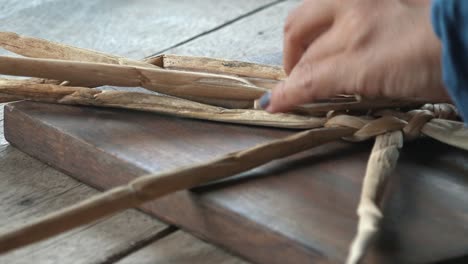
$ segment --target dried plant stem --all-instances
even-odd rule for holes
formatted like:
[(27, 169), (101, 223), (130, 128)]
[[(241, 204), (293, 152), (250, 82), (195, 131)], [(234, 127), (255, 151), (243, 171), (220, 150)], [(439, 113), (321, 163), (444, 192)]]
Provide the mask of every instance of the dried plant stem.
[(165, 173), (144, 176), (131, 181), (128, 185), (116, 188), (44, 217), (8, 232), (0, 235), (0, 254), (41, 240), (91, 222), (101, 218), (138, 205), (176, 191), (191, 188), (208, 182), (225, 178), (248, 170), (280, 158), (286, 157), (322, 144), (340, 139), (342, 137), (351, 135), (355, 130), (350, 128), (336, 127), (304, 131), (282, 139), (276, 140), (248, 149), (232, 153), (218, 159), (205, 163)]
[[(357, 100), (350, 100), (342, 102), (335, 102), (335, 99), (339, 99), (340, 97), (325, 99), (324, 102), (313, 103), (303, 106), (297, 107), (295, 112), (311, 115), (317, 116), (321, 116), (325, 115), (330, 111), (356, 111), (367, 112), (370, 110), (374, 110), (399, 107), (400, 108), (417, 108), (428, 102), (427, 100), (423, 101), (419, 99), (399, 99), (377, 98), (371, 99), (365, 98), (361, 98)], [(327, 102), (328, 99), (331, 102)]]
[[(195, 71), (206, 72), (210, 72), (211, 68), (215, 72), (226, 74), (244, 73), (253, 75), (253, 77), (244, 77), (257, 86), (271, 88), (278, 82), (275, 80), (256, 78), (261, 75), (266, 77), (281, 75), (282, 69), (278, 67), (248, 63), (233, 62), (224, 60), (205, 58), (190, 57), (174, 55), (162, 55), (154, 58), (150, 58), (148, 62), (133, 60), (100, 52), (75, 47), (37, 38), (23, 36), (10, 32), (0, 32), (0, 47), (20, 55), (33, 58), (51, 59), (112, 64), (156, 68), (161, 68), (164, 64), (163, 58), (168, 60), (167, 65), (175, 69), (179, 69), (176, 64), (181, 63), (180, 70), (185, 69), (186, 64), (193, 65), (189, 68)], [(244, 109), (253, 107), (253, 100), (235, 100), (211, 98), (192, 96), (182, 96), (183, 98), (206, 104), (221, 106), (227, 108), (239, 108)], [(95, 87), (101, 85), (88, 80), (87, 82), (81, 81), (72, 83), (71, 85), (78, 86)], [(208, 69), (204, 68), (204, 62), (212, 66)], [(219, 72), (220, 67), (227, 72)]]
[[(411, 114), (393, 110), (374, 113), (374, 116), (389, 115), (376, 119), (342, 115), (348, 111), (364, 112), (373, 109), (404, 107), (418, 107), (428, 101), (419, 99), (389, 100), (368, 100), (358, 97), (340, 96), (298, 108), (294, 111), (310, 116), (287, 114), (270, 114), (262, 110), (227, 109), (216, 106), (239, 108), (252, 108), (254, 100), (286, 78), (284, 71), (279, 67), (219, 59), (170, 55), (163, 55), (139, 61), (6, 32), (0, 32), (0, 47), (30, 58), (0, 57), (0, 74), (48, 78), (22, 81), (0, 79), (0, 102), (24, 99), (43, 102), (122, 108), (161, 113), (183, 117), (224, 122), (300, 129), (326, 127), (302, 132), (248, 149), (229, 154), (213, 161), (168, 172), (139, 177), (125, 186), (118, 187), (42, 218), (11, 231), (0, 235), (0, 254), (41, 240), (176, 191), (185, 189), (240, 173), (264, 164), (340, 138), (355, 141), (361, 141), (376, 136), (376, 140), (368, 162), (358, 209), (359, 222), (356, 235), (351, 245), (346, 264), (359, 263), (376, 236), (383, 216), (380, 207), (387, 180), (396, 165), (403, 142), (403, 132), (407, 140), (416, 138), (423, 134), (450, 145), (468, 150), (468, 130), (463, 123), (434, 118), (444, 116), (439, 114), (457, 112), (449, 107), (433, 106), (429, 109), (424, 107)], [(176, 97), (123, 91), (103, 91), (88, 88), (103, 85), (126, 86), (138, 86)], [(67, 86), (61, 86), (62, 80), (67, 81)]]
[(160, 67), (144, 62), (125, 58), (91, 50), (71, 46), (53, 42), (47, 40), (19, 35), (11, 32), (0, 32), (0, 47), (20, 55), (33, 58), (56, 59), (76, 61), (89, 62), (124, 65), (147, 67)]
[(351, 245), (349, 254), (346, 263), (351, 264), (359, 263), (368, 248), (373, 241), (378, 231), (380, 221), (383, 216), (379, 207), (380, 199), (383, 193), (388, 177), (393, 171), (399, 156), (399, 150), (403, 144), (403, 133), (398, 129), (397, 131), (387, 133), (377, 136), (376, 140), (369, 159), (364, 180), (361, 196), (357, 211), (359, 218), (357, 233)]
[(44, 59), (21, 58), (0, 56), (0, 74), (35, 77), (71, 81), (74, 85), (87, 87), (90, 83), (94, 85), (110, 85), (128, 87), (143, 87), (150, 90), (170, 95), (182, 97), (187, 96), (221, 99), (246, 100), (254, 100), (260, 97), (266, 90), (266, 89), (255, 86), (240, 78), (224, 75), (220, 75), (207, 73), (176, 71), (152, 68), (84, 62)]
[(463, 149), (468, 151), (468, 129), (465, 123), (455, 121), (440, 119), (436, 119), (434, 118), (428, 122), (422, 127), (421, 132), (426, 135), (432, 138), (455, 147)]
[(34, 101), (64, 104), (83, 105), (90, 105), (102, 107), (109, 107), (130, 109), (144, 111), (155, 112), (183, 117), (222, 122), (289, 128), (301, 129), (322, 127), (326, 118), (310, 117), (288, 114), (271, 114), (262, 110), (236, 109), (227, 109), (198, 103), (178, 98), (154, 94), (120, 91), (104, 91), (93, 89), (78, 87), (61, 86), (52, 84), (39, 84), (29, 81), (24, 81), (0, 79), (0, 101), (25, 99)]
[(248, 77), (261, 79), (280, 80), (285, 79), (286, 75), (282, 67), (245, 62), (212, 58), (202, 57), (182, 56), (178, 55), (167, 54), (145, 59), (146, 62), (168, 69), (195, 71), (203, 71), (215, 73), (230, 74), (243, 77)]

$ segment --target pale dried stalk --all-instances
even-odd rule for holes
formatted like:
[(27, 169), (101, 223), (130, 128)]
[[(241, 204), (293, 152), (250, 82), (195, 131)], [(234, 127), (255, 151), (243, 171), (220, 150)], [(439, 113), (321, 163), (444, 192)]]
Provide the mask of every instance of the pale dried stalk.
[[(133, 60), (100, 52), (70, 46), (42, 39), (24, 36), (9, 32), (0, 32), (0, 47), (20, 55), (35, 58), (52, 59), (76, 61), (87, 62), (93, 62), (111, 64), (136, 66), (154, 68), (160, 66), (142, 61)], [(190, 96), (183, 96), (183, 98), (207, 104), (231, 108), (252, 108), (253, 104), (253, 100), (237, 100), (219, 99)], [(85, 82), (81, 81), (73, 83), (70, 85), (92, 87), (101, 86), (89, 80)], [(272, 80), (265, 80), (257, 81), (254, 77), (253, 82), (256, 85), (269, 85), (273, 86), (275, 82)], [(264, 71), (276, 71), (276, 67), (263, 66)], [(183, 61), (184, 56), (171, 55), (180, 61)], [(158, 62), (157, 64), (162, 65), (163, 61), (154, 60), (154, 57), (152, 62)], [(47, 80), (38, 80), (38, 82), (47, 82)], [(227, 60), (223, 63), (229, 63)], [(201, 63), (199, 68), (202, 68)], [(221, 60), (219, 63), (222, 64)]]
[(254, 100), (245, 100), (223, 99), (218, 99), (201, 97), (187, 96), (180, 96), (181, 98), (200, 103), (208, 105), (213, 106), (221, 107), (229, 109), (252, 109), (254, 104)]
[(132, 181), (126, 186), (118, 187), (69, 207), (38, 219), (30, 223), (0, 235), (0, 252), (3, 253), (41, 240), (91, 222), (101, 218), (138, 205), (176, 191), (191, 188), (209, 182), (225, 178), (251, 169), (277, 159), (289, 156), (296, 153), (351, 135), (355, 130), (350, 128), (336, 127), (304, 131), (282, 139), (276, 140), (248, 149), (229, 154), (219, 159), (198, 165), (160, 174), (156, 174), (140, 177)]
[(413, 99), (399, 99), (377, 98), (372, 99), (364, 98), (360, 97), (355, 99), (351, 97), (347, 96), (343, 98), (349, 98), (349, 100), (344, 102), (336, 101), (336, 99), (340, 99), (340, 97), (326, 99), (321, 102), (309, 104), (302, 106), (296, 108), (296, 112), (310, 115), (321, 116), (326, 115), (330, 111), (365, 111), (399, 107), (400, 108), (417, 108), (428, 102), (427, 100)]
[(322, 127), (326, 118), (310, 117), (288, 114), (271, 114), (262, 110), (236, 109), (229, 109), (201, 104), (183, 99), (159, 95), (134, 92), (116, 91), (102, 91), (95, 89), (76, 87), (62, 86), (51, 84), (39, 84), (27, 81), (10, 80), (0, 79), (0, 101), (12, 98), (16, 100), (21, 99), (25, 99), (34, 101), (64, 104), (85, 105), (120, 108), (161, 113), (182, 117), (223, 122), (274, 127), (301, 129)]
[(230, 74), (251, 78), (280, 80), (286, 77), (285, 73), (281, 67), (229, 60), (201, 57), (173, 55), (162, 55), (148, 58), (143, 61), (134, 60), (123, 57), (113, 55), (54, 42), (42, 39), (20, 35), (12, 32), (0, 32), (0, 47), (22, 56), (34, 58), (55, 59), (86, 62), (90, 62), (147, 67), (159, 67), (171, 69), (212, 72), (210, 73)]
[(286, 75), (282, 67), (238, 61), (212, 58), (205, 57), (185, 56), (167, 54), (145, 59), (146, 62), (168, 69), (196, 71), (203, 71), (215, 73), (230, 74), (243, 77), (249, 77), (261, 79), (282, 80), (286, 78)]
[[(145, 67), (163, 67), (165, 58), (170, 69), (176, 69), (187, 70), (187, 65), (191, 65), (188, 69), (201, 72), (215, 72), (225, 74), (239, 75), (248, 74), (244, 77), (254, 85), (266, 88), (271, 88), (275, 86), (277, 81), (268, 78), (280, 76), (284, 73), (280, 67), (233, 61), (226, 60), (173, 55), (162, 55), (147, 59), (147, 62), (134, 60), (86, 49), (79, 48), (42, 39), (19, 35), (11, 32), (0, 32), (0, 47), (20, 55), (33, 58), (54, 59), (87, 62), (93, 62), (111, 64), (136, 66)], [(231, 108), (252, 108), (253, 104), (253, 100), (237, 100), (219, 99), (190, 96), (183, 96), (183, 98), (207, 104)], [(90, 81), (75, 83), (71, 84), (77, 86), (95, 87), (101, 85), (98, 83), (94, 83)], [(219, 69), (225, 70), (225, 72), (219, 71)]]
[[(377, 116), (392, 116), (399, 119), (408, 121), (408, 123), (403, 129), (405, 139), (415, 139), (423, 135), (425, 135), (441, 142), (461, 149), (468, 150), (468, 128), (466, 124), (455, 120), (458, 116), (456, 109), (453, 105), (443, 103), (441, 104), (429, 104), (425, 105), (419, 109), (412, 110), (406, 113), (405, 113), (391, 109), (386, 109), (378, 112)], [(434, 116), (441, 117), (439, 118), (434, 118)]]
[(84, 86), (90, 82), (94, 84), (119, 86), (128, 87), (143, 87), (150, 90), (179, 97), (187, 96), (202, 97), (218, 99), (249, 100), (254, 100), (260, 97), (266, 90), (266, 89), (255, 86), (240, 78), (230, 76), (205, 73), (177, 71), (122, 65), (117, 65), (59, 60), (42, 59), (20, 58), (0, 56), (0, 74), (35, 77), (70, 81), (77, 85), (84, 82)]
[[(290, 114), (270, 114), (261, 110), (227, 109), (198, 103), (178, 98), (143, 93), (119, 91), (106, 91), (77, 87), (66, 87), (50, 84), (44, 84), (29, 80), (14, 80), (0, 79), (0, 102), (6, 102), (25, 99), (34, 101), (67, 104), (90, 105), (105, 107), (113, 107), (161, 113), (182, 117), (232, 123), (301, 129), (323, 127), (326, 118), (322, 117), (303, 116)], [(407, 124), (405, 120), (390, 116), (373, 121), (371, 127), (362, 127), (371, 120), (367, 120), (357, 117), (345, 115), (340, 115), (327, 122), (327, 126), (344, 126), (353, 127), (360, 130), (348, 139), (352, 141), (362, 141), (379, 134), (403, 128)], [(439, 119), (433, 119), (422, 128), (423, 133), (445, 143), (468, 150), (467, 140), (468, 136), (468, 129), (464, 127), (463, 123)]]
[(247, 80), (251, 83), (257, 86), (270, 89), (274, 88), (278, 84), (280, 80), (284, 80), (286, 77), (284, 70), (280, 67), (276, 66), (229, 60), (204, 57), (186, 56), (170, 54), (165, 54), (143, 60), (145, 61), (166, 69), (189, 71), (206, 72), (230, 75), (240, 77)]
[[(394, 170), (403, 142), (402, 129), (407, 123), (395, 117), (386, 117), (370, 122), (363, 119), (340, 116), (329, 121), (326, 129), (306, 131), (287, 138), (235, 153), (209, 163), (159, 175), (150, 175), (136, 179), (126, 186), (114, 189), (88, 200), (40, 219), (24, 227), (0, 236), (0, 253), (40, 240), (175, 191), (191, 187), (238, 173), (326, 142), (353, 135), (352, 140), (363, 140), (380, 133), (386, 133), (377, 136), (368, 164), (358, 209), (359, 221), (357, 234), (352, 243), (347, 261), (348, 264), (359, 263), (377, 233), (382, 214), (379, 208), (379, 203), (387, 177)], [(19, 36), (13, 33), (0, 33), (0, 46), (24, 56), (124, 65), (124, 67), (93, 63), (82, 63), (47, 60), (32, 60), (3, 57), (0, 61), (0, 72), (8, 74), (71, 80), (74, 84), (82, 82), (84, 75), (88, 85), (140, 86), (160, 92), (196, 100), (203, 100), (212, 104), (231, 104), (235, 107), (241, 104), (251, 108), (252, 101), (260, 96), (265, 90), (256, 86), (271, 88), (286, 76), (280, 68), (248, 63), (207, 58), (166, 55), (153, 58), (141, 62), (37, 39)], [(226, 122), (297, 128), (316, 127), (324, 125), (325, 118), (309, 118), (292, 115), (271, 115), (263, 111), (247, 110), (230, 110), (196, 103), (176, 98), (125, 92), (107, 92), (77, 87), (62, 87), (57, 85), (29, 82), (0, 81), (0, 100), (26, 99), (66, 104), (78, 104), (115, 107), (157, 112), (186, 117)], [(347, 100), (338, 102), (333, 100), (301, 107), (297, 110), (313, 115), (324, 115), (329, 111), (374, 109), (390, 107), (413, 107), (423, 104), (421, 100), (370, 101), (362, 100)], [(441, 141), (468, 150), (468, 131), (462, 123), (438, 119), (433, 119), (422, 127), (422, 133)], [(240, 76), (244, 79), (221, 75), (151, 69), (150, 63), (169, 69), (215, 72)]]
[(464, 123), (449, 120), (439, 119), (434, 118), (423, 126), (421, 132), (426, 135), (430, 137), (446, 144), (466, 150), (468, 150), (468, 129)]
[(370, 245), (375, 238), (378, 231), (380, 221), (383, 216), (379, 207), (380, 199), (383, 193), (388, 177), (393, 171), (396, 165), (399, 155), (399, 150), (403, 144), (403, 133), (398, 129), (397, 131), (387, 133), (377, 136), (368, 162), (360, 200), (357, 211), (359, 218), (357, 233), (351, 245), (349, 254), (346, 263), (351, 264), (359, 263)]
[(10, 32), (0, 32), (0, 47), (20, 55), (33, 58), (56, 59), (76, 61), (89, 62), (124, 65), (147, 67), (158, 67), (158, 66), (148, 63), (95, 51), (62, 44), (42, 39), (18, 35), (18, 34)]
[[(229, 60), (202, 57), (198, 57), (174, 55), (161, 55), (146, 59), (144, 62), (94, 51), (70, 46), (41, 39), (19, 35), (15, 33), (7, 32), (0, 32), (0, 46), (6, 49), (21, 55), (29, 57), (78, 61), (85, 62), (90, 62), (147, 67), (162, 67), (167, 69), (184, 70), (203, 72), (218, 73), (239, 76), (257, 86), (270, 89), (276, 85), (278, 81), (287, 77), (281, 67)], [(390, 107), (418, 107), (423, 102), (420, 100), (367, 100), (363, 99), (340, 103), (333, 101), (334, 102), (315, 103), (308, 106), (301, 107), (296, 110), (302, 113), (306, 113), (310, 115), (321, 115), (326, 113), (331, 110), (359, 110), (374, 109)], [(253, 108), (253, 100), (233, 100), (217, 98), (209, 98), (193, 96), (188, 96), (178, 95), (183, 98), (207, 104), (231, 108)], [(71, 85), (78, 86), (94, 87), (102, 84), (89, 81), (83, 82), (81, 79), (80, 82), (75, 82)]]
[(387, 116), (381, 117), (377, 119), (372, 119), (355, 116), (345, 115), (338, 115), (331, 118), (325, 123), (324, 127), (334, 127), (338, 126), (343, 127), (349, 127), (353, 128), (357, 130), (352, 136), (344, 138), (345, 140), (353, 142), (359, 142), (367, 140), (375, 137), (379, 135), (394, 131), (403, 129), (408, 123), (405, 121), (400, 119), (393, 116)]

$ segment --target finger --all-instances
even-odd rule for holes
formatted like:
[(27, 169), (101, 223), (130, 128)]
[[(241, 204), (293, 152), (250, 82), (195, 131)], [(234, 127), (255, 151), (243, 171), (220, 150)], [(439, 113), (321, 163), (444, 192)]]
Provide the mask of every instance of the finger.
[(289, 15), (284, 28), (284, 57), (283, 62), (286, 73), (289, 74), (297, 63), (311, 42), (323, 33), (333, 23), (334, 13), (334, 7), (331, 3), (335, 1), (313, 0), (305, 1)]
[(307, 56), (308, 60), (313, 63), (313, 62), (318, 61), (325, 60), (326, 58), (335, 56), (344, 52), (346, 48), (348, 42), (348, 38), (346, 33), (341, 28), (334, 25), (334, 26), (322, 34), (313, 41), (309, 46), (306, 51), (307, 54), (303, 54), (302, 56)]
[(346, 84), (346, 73), (345, 68), (347, 68), (342, 62), (341, 56), (335, 56), (326, 59), (312, 65), (302, 59), (293, 70), (288, 78), (273, 89), (271, 96), (269, 105), (266, 110), (273, 113), (278, 112), (286, 112), (298, 105), (306, 103), (312, 102), (316, 99), (330, 97), (341, 93), (345, 93), (346, 89), (342, 84)]

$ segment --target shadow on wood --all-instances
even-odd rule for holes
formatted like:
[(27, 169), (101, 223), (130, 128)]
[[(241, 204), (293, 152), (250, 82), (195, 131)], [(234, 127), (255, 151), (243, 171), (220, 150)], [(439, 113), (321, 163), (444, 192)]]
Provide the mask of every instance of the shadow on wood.
[[(354, 212), (358, 201), (362, 179), (370, 148), (368, 143), (352, 144), (336, 142), (261, 167), (222, 182), (200, 187), (192, 191), (178, 192), (143, 206), (143, 210), (256, 262), (267, 263), (308, 263), (312, 261), (320, 263), (340, 262), (345, 258), (349, 243), (354, 235), (357, 218)], [(161, 115), (128, 111), (20, 102), (6, 106), (5, 115), (5, 132), (7, 140), (23, 151), (91, 185), (104, 189), (119, 185), (148, 172), (164, 171), (202, 161), (292, 133), (286, 130), (249, 127), (175, 118)], [(401, 160), (394, 175), (384, 213), (383, 230), (376, 246), (366, 258), (365, 263), (428, 263), (466, 254), (468, 229), (466, 225), (468, 208), (467, 153), (429, 140), (419, 140), (407, 145), (401, 156)]]

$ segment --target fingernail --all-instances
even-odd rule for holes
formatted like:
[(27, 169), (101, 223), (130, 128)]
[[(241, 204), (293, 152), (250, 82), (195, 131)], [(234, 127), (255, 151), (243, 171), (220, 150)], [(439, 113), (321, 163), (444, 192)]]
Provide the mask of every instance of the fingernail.
[(259, 100), (259, 104), (262, 109), (266, 109), (269, 106), (271, 97), (271, 92), (266, 92)]

